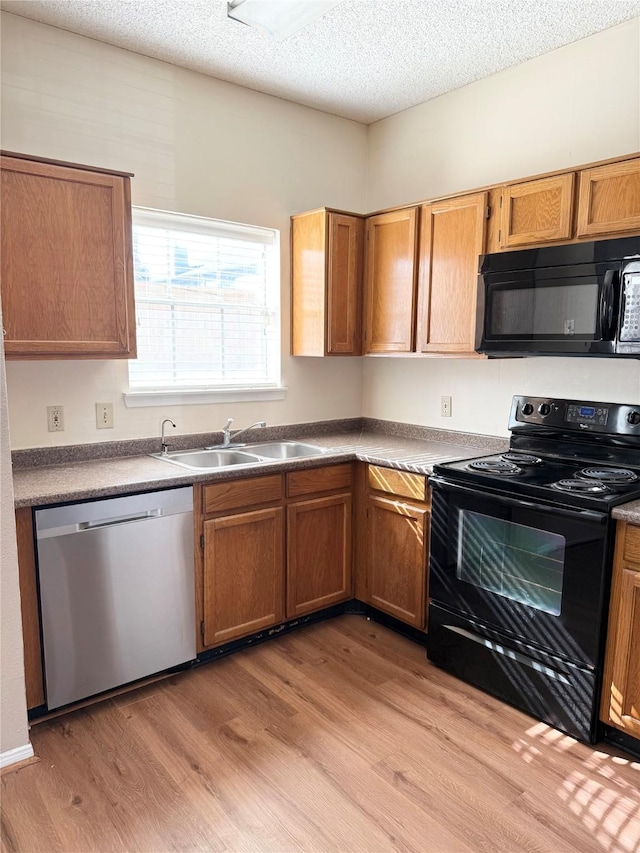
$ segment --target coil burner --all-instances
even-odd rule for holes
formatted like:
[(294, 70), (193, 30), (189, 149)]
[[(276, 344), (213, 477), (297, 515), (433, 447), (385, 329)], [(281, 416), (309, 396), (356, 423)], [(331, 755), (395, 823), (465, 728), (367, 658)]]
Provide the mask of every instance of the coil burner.
[(517, 465), (512, 462), (499, 460), (487, 459), (489, 460), (478, 460), (470, 463), (466, 466), (468, 470), (471, 470), (503, 476), (514, 476), (522, 473), (522, 469)]
[(585, 468), (577, 472), (575, 476), (582, 479), (595, 481), (611, 485), (628, 485), (636, 482), (640, 479), (633, 471), (623, 468)]
[(509, 451), (501, 455), (502, 460), (508, 461), (516, 464), (520, 466), (536, 466), (542, 464), (542, 459), (539, 457), (532, 454), (521, 453), (516, 451)]
[(591, 495), (599, 495), (608, 493), (610, 490), (606, 485), (582, 479), (564, 479), (550, 485), (557, 490), (576, 494)]

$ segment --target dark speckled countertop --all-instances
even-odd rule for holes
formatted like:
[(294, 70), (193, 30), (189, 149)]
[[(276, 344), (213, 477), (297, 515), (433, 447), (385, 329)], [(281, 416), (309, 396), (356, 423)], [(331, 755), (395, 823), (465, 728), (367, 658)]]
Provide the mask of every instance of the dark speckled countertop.
[[(73, 447), (45, 449), (34, 451), (19, 451), (14, 454), (14, 490), (16, 507), (35, 506), (178, 486), (207, 481), (211, 482), (312, 467), (331, 462), (357, 460), (429, 475), (436, 463), (487, 454), (507, 447), (509, 439), (444, 431), (369, 420), (339, 423), (333, 431), (329, 424), (305, 425), (305, 429), (280, 427), (265, 431), (255, 431), (248, 437), (252, 440), (301, 440), (321, 447), (324, 452), (316, 456), (289, 460), (280, 460), (224, 469), (201, 471), (185, 469), (140, 452), (145, 442), (123, 442), (122, 455), (114, 456), (115, 443), (98, 447), (79, 446), (75, 456)], [(179, 448), (202, 447), (201, 436), (181, 437)], [(89, 453), (98, 456), (111, 451), (110, 458), (90, 458), (83, 461), (72, 461)], [(150, 453), (157, 450), (157, 440), (145, 449)], [(133, 448), (138, 450), (137, 455), (130, 455)], [(46, 464), (53, 459), (57, 464)]]

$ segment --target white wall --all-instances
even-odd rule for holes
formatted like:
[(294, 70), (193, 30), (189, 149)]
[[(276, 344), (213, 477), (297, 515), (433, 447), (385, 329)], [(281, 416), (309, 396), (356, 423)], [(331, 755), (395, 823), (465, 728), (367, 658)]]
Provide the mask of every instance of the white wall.
[[(637, 151), (640, 147), (640, 19), (636, 19), (376, 123), (369, 128), (367, 211), (378, 209)], [(437, 359), (367, 358), (363, 370), (363, 415), (476, 432), (506, 434), (507, 417), (512, 394), (554, 395), (617, 402), (640, 402), (640, 362), (633, 360), (577, 359), (527, 359), (488, 361)], [(441, 419), (439, 397), (453, 395), (453, 418)]]
[[(103, 441), (157, 435), (162, 417), (173, 417), (181, 434), (219, 429), (231, 415), (239, 427), (264, 417), (272, 425), (361, 415), (361, 359), (291, 359), (289, 355), (289, 215), (323, 205), (361, 212), (365, 210), (366, 126), (268, 96), (2, 12), (2, 149), (133, 172), (132, 195), (134, 204), (280, 228), (281, 234), (283, 382), (290, 390), (283, 402), (200, 405), (126, 410), (121, 396), (127, 385), (127, 361), (9, 362), (7, 372), (13, 448)], [(96, 430), (94, 402), (114, 402), (115, 429)], [(47, 433), (46, 405), (65, 406), (65, 433)]]

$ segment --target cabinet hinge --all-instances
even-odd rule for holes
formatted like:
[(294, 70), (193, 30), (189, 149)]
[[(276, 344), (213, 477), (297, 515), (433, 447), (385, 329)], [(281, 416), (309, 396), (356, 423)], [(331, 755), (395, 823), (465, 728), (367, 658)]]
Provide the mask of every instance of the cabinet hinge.
[(501, 230), (499, 230), (498, 239), (498, 241), (501, 245)]
[(202, 644), (204, 645), (205, 639), (205, 624), (203, 619), (200, 623), (200, 632)]
[(489, 219), (491, 214), (491, 207), (489, 204), (486, 209), (486, 219)]
[(502, 208), (503, 204), (503, 198), (501, 194), (500, 199), (500, 208)]
[(199, 540), (201, 549), (204, 549), (204, 536), (205, 535), (201, 534)]

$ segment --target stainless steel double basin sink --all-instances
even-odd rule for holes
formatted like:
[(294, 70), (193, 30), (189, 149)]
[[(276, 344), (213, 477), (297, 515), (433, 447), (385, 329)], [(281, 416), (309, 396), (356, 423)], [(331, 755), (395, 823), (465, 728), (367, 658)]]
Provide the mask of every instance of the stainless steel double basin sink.
[(208, 449), (191, 450), (152, 454), (153, 457), (191, 470), (213, 470), (238, 466), (255, 465), (267, 462), (317, 456), (327, 453), (327, 449), (295, 441), (275, 441)]

